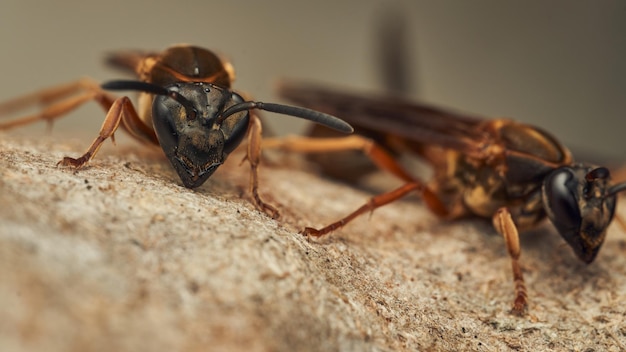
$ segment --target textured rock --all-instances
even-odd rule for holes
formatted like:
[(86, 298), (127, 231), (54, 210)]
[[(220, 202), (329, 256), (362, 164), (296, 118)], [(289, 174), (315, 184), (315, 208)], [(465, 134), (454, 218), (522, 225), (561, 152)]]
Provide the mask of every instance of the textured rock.
[(75, 351), (366, 350), (617, 350), (626, 349), (626, 236), (617, 225), (610, 228), (608, 241), (594, 264), (581, 264), (549, 225), (522, 236), (522, 261), (530, 296), (530, 314), (522, 319), (507, 314), (513, 295), (508, 259), (502, 239), (480, 219), (445, 224), (429, 214), (415, 197), (387, 206), (325, 238), (309, 240), (298, 234), (300, 227), (323, 225), (363, 203), (371, 194), (280, 163), (261, 167), (261, 194), (281, 209), (282, 217), (276, 221), (255, 210), (247, 198), (248, 168), (237, 164), (243, 155), (235, 155), (203, 186), (194, 191), (184, 188), (163, 157), (138, 145), (105, 148), (89, 166), (76, 172), (54, 166), (65, 155), (79, 155), (86, 145), (66, 144), (57, 136), (35, 141), (0, 133), (0, 351)]

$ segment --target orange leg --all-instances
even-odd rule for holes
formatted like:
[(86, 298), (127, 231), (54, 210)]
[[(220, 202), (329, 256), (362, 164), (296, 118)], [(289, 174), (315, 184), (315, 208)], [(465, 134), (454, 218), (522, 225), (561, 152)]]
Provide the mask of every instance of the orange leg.
[[(622, 167), (617, 170), (611, 172), (612, 179), (614, 180), (614, 184), (618, 184), (621, 183), (626, 182), (626, 167)], [(622, 230), (622, 231), (626, 232), (626, 219), (619, 214), (616, 208), (614, 218), (618, 223)], [(621, 192), (617, 196), (622, 199), (618, 201), (618, 204), (624, 204), (620, 202), (626, 201), (626, 192)]]
[(320, 229), (315, 229), (307, 226), (302, 232), (302, 234), (316, 237), (320, 237), (338, 229), (344, 226), (357, 217), (367, 212), (371, 212), (377, 208), (383, 206), (396, 200), (411, 192), (422, 188), (421, 184), (413, 183), (408, 183), (392, 191), (378, 195), (372, 198), (365, 204), (352, 213), (337, 221)]
[(406, 182), (416, 182), (417, 180), (409, 173), (387, 152), (373, 141), (358, 135), (353, 135), (348, 137), (328, 138), (314, 138), (308, 137), (292, 136), (281, 138), (267, 138), (263, 140), (262, 145), (263, 149), (271, 148), (287, 150), (292, 152), (315, 153), (323, 153), (350, 150), (360, 150), (368, 157), (381, 169), (389, 172)]
[(508, 252), (511, 260), (515, 291), (515, 298), (511, 313), (519, 316), (524, 315), (528, 308), (527, 293), (522, 271), (519, 263), (519, 259), (521, 252), (518, 231), (507, 208), (502, 207), (493, 215), (493, 224), (497, 231), (504, 237)]
[(394, 201), (413, 191), (417, 191), (431, 210), (439, 216), (445, 216), (449, 214), (447, 208), (434, 192), (423, 183), (411, 175), (386, 151), (371, 140), (357, 135), (347, 137), (329, 138), (289, 137), (284, 138), (264, 139), (263, 148), (278, 148), (298, 152), (316, 153), (349, 150), (360, 150), (368, 157), (381, 169), (387, 171), (406, 182), (405, 184), (396, 189), (371, 198), (368, 202), (349, 215), (319, 230), (308, 227), (304, 229), (303, 234), (319, 237), (329, 233), (342, 227), (357, 217)]
[[(76, 159), (69, 157), (65, 157), (56, 165), (69, 166), (79, 168), (92, 159), (100, 148), (103, 142), (109, 137), (114, 141), (114, 134), (122, 121), (130, 119), (132, 121), (139, 119), (130, 99), (127, 97), (121, 97), (114, 101), (108, 112), (102, 125), (98, 136), (92, 143), (87, 151), (80, 157)], [(130, 123), (125, 123), (125, 125), (130, 125)]]
[(105, 110), (109, 109), (113, 102), (114, 98), (102, 91), (96, 82), (88, 78), (84, 78), (73, 82), (45, 89), (0, 103), (0, 116), (7, 115), (29, 107), (38, 105), (43, 107), (41, 112), (25, 116), (9, 121), (0, 123), (0, 130), (6, 130), (17, 127), (40, 121), (47, 121), (51, 123), (54, 120), (61, 117), (87, 102), (93, 100), (97, 101)]
[(127, 97), (117, 99), (103, 91), (98, 83), (88, 78), (41, 90), (27, 95), (21, 96), (0, 104), (0, 116), (15, 112), (36, 105), (42, 105), (42, 111), (31, 115), (21, 117), (7, 122), (0, 123), (0, 130), (17, 127), (40, 121), (46, 121), (51, 123), (56, 119), (60, 118), (87, 102), (96, 101), (104, 110), (108, 112), (99, 134), (86, 153), (77, 159), (66, 157), (58, 163), (65, 166), (81, 167), (95, 155), (104, 141), (110, 137), (114, 141), (114, 134), (121, 122), (124, 129), (138, 139), (158, 144), (154, 131), (140, 119), (130, 101)]
[(258, 209), (264, 212), (273, 218), (279, 218), (279, 213), (277, 209), (263, 201), (258, 193), (258, 168), (261, 155), (262, 125), (260, 120), (257, 115), (251, 112), (250, 115), (250, 125), (248, 133), (248, 137), (247, 154), (246, 158), (250, 164), (250, 191), (254, 202)]

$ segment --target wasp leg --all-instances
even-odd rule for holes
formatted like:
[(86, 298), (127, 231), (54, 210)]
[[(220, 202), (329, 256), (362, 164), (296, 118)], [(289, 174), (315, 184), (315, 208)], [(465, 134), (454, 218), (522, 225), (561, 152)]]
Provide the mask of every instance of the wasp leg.
[(262, 145), (264, 149), (269, 148), (281, 149), (294, 152), (311, 153), (323, 153), (350, 150), (360, 150), (369, 158), (381, 169), (389, 172), (406, 182), (419, 182), (414, 177), (403, 168), (400, 164), (396, 162), (395, 158), (370, 139), (355, 135), (350, 136), (335, 138), (314, 138), (308, 137), (292, 136), (281, 138), (268, 138), (263, 141)]
[(304, 235), (309, 236), (320, 237), (338, 229), (344, 226), (357, 217), (367, 212), (371, 212), (377, 208), (385, 205), (396, 200), (413, 191), (421, 189), (423, 185), (416, 183), (408, 183), (396, 189), (373, 197), (365, 204), (360, 207), (355, 211), (341, 219), (320, 229), (318, 229), (307, 227), (301, 232)]
[(264, 139), (262, 148), (277, 148), (295, 152), (316, 153), (349, 150), (360, 150), (381, 169), (389, 172), (407, 183), (396, 189), (372, 198), (364, 205), (349, 215), (338, 221), (318, 230), (308, 227), (302, 232), (306, 235), (322, 236), (342, 227), (358, 216), (394, 201), (413, 191), (418, 192), (431, 211), (441, 217), (449, 215), (448, 209), (433, 191), (422, 182), (411, 175), (387, 152), (373, 141), (357, 135), (345, 137), (335, 138), (314, 138), (293, 136), (281, 138)]
[(419, 192), (427, 205), (438, 215), (444, 216), (449, 213), (437, 196), (428, 188), (420, 182), (409, 182), (391, 191), (373, 197), (366, 203), (350, 214), (335, 222), (320, 229), (306, 227), (301, 233), (308, 236), (320, 237), (341, 228), (357, 217), (365, 213), (372, 212), (376, 209), (399, 199), (413, 191)]
[[(76, 159), (69, 157), (65, 157), (56, 165), (69, 166), (79, 168), (93, 158), (100, 148), (102, 144), (107, 138), (111, 138), (114, 142), (114, 134), (121, 124), (132, 135), (138, 138), (144, 134), (145, 125), (140, 119), (132, 103), (128, 97), (121, 97), (114, 101), (111, 106), (101, 127), (99, 134), (84, 154), (80, 157)], [(152, 131), (153, 140), (156, 141), (156, 137)]]
[(250, 113), (250, 125), (248, 137), (247, 154), (246, 158), (250, 165), (250, 191), (256, 206), (262, 211), (274, 218), (279, 218), (279, 213), (277, 209), (263, 201), (258, 193), (258, 168), (261, 155), (262, 125), (260, 120), (256, 114)]
[[(626, 182), (626, 166), (619, 169), (611, 172), (612, 179), (614, 180), (615, 184), (620, 184)], [(626, 232), (626, 219), (620, 215), (616, 208), (614, 218), (617, 222), (622, 230), (622, 231)], [(622, 198), (622, 202), (626, 196), (622, 193), (618, 193), (618, 197)], [(621, 205), (622, 203), (617, 202)]]
[(528, 306), (527, 297), (527, 293), (522, 271), (519, 263), (519, 259), (521, 252), (518, 231), (507, 208), (502, 207), (493, 215), (493, 224), (497, 231), (504, 237), (508, 252), (511, 260), (515, 291), (515, 298), (511, 312), (513, 314), (521, 316), (527, 311)]
[(0, 103), (0, 116), (7, 115), (32, 106), (39, 105), (43, 107), (42, 111), (31, 115), (25, 116), (6, 122), (0, 123), (0, 130), (5, 130), (25, 125), (39, 121), (47, 121), (50, 123), (89, 101), (94, 100), (98, 102), (105, 110), (109, 109), (114, 99), (109, 95), (105, 93), (101, 90), (96, 82), (88, 78), (84, 78), (79, 80), (65, 84), (45, 89)]
[(65, 166), (81, 167), (95, 155), (104, 140), (110, 137), (114, 140), (114, 133), (117, 129), (121, 121), (124, 129), (137, 139), (158, 144), (155, 132), (139, 118), (128, 97), (117, 99), (103, 91), (97, 82), (89, 78), (84, 78), (72, 82), (45, 89), (0, 103), (0, 115), (10, 114), (35, 105), (42, 105), (42, 111), (31, 115), (25, 116), (0, 124), (0, 130), (17, 127), (40, 121), (47, 121), (51, 123), (56, 119), (60, 118), (87, 102), (95, 101), (108, 113), (102, 126), (99, 135), (84, 155), (77, 159), (66, 157), (58, 163)]

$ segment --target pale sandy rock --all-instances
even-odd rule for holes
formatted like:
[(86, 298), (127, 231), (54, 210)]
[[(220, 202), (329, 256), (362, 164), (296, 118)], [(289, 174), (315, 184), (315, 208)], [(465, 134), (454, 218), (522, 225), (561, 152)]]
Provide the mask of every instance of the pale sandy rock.
[(522, 260), (530, 297), (530, 314), (522, 319), (508, 314), (513, 294), (508, 258), (502, 240), (485, 221), (473, 220), (444, 224), (428, 213), (416, 197), (392, 204), (328, 237), (311, 241), (298, 234), (300, 227), (325, 224), (364, 202), (372, 194), (318, 177), (312, 173), (278, 164), (261, 168), (261, 193), (281, 210), (282, 218), (273, 220), (255, 210), (247, 198), (248, 168), (237, 164), (243, 155), (236, 155), (197, 191), (184, 188), (165, 160), (137, 145), (105, 149), (89, 166), (77, 172), (54, 166), (65, 155), (78, 156), (86, 146), (65, 143), (58, 137), (24, 139), (0, 133), (0, 351), (371, 351), (468, 350), (481, 351), (536, 350), (619, 351), (626, 349), (626, 236), (618, 226), (611, 227), (605, 246), (592, 266), (581, 264), (549, 225), (522, 237)]

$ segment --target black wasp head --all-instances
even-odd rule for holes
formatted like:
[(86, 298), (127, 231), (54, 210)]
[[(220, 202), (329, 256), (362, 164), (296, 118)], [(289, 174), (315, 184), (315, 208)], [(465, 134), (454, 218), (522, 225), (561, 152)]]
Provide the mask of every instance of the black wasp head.
[(220, 118), (222, 112), (229, 107), (243, 102), (243, 98), (229, 90), (205, 83), (178, 83), (166, 88), (170, 94), (155, 96), (153, 104), (153, 124), (160, 144), (167, 157), (186, 187), (194, 188), (203, 184), (225, 160), (227, 156), (242, 140), (247, 130), (249, 119), (248, 111), (239, 112), (226, 119)]
[(618, 185), (610, 188), (610, 174), (607, 168), (601, 167), (597, 168), (578, 164), (573, 166), (566, 166), (555, 169), (543, 182), (543, 201), (548, 217), (579, 258), (586, 263), (592, 263), (604, 241), (606, 234), (606, 230), (613, 218), (616, 204), (616, 194), (619, 190)]

